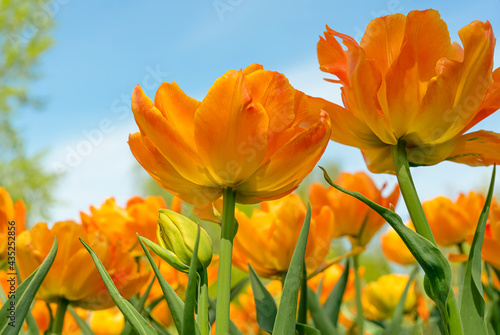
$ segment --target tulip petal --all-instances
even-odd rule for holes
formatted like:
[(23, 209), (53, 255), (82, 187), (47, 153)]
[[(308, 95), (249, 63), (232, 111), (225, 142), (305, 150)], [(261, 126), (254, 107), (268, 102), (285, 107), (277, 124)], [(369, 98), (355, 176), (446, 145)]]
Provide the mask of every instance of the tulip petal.
[(500, 68), (498, 68), (492, 73), (492, 77), (494, 81), (492, 85), (488, 89), (485, 96), (484, 100), (482, 102), (478, 112), (475, 116), (467, 126), (462, 132), (463, 134), (479, 122), (493, 113), (499, 109), (500, 109)]
[(203, 205), (216, 200), (222, 195), (221, 189), (201, 186), (190, 181), (181, 176), (169, 161), (163, 156), (149, 139), (140, 133), (136, 133), (129, 136), (129, 146), (136, 159), (161, 187), (170, 191), (185, 201), (192, 204)]
[[(269, 149), (268, 147), (267, 157), (271, 155), (282, 145), (279, 144), (283, 142), (280, 137), (285, 137), (285, 142), (289, 139), (285, 130), (289, 128), (295, 117), (294, 112), (294, 105), (295, 89), (289, 83), (287, 79), (284, 75), (277, 72), (269, 71), (259, 70), (253, 72), (245, 77), (245, 84), (249, 91), (254, 101), (258, 101), (264, 107), (269, 119), (269, 125), (267, 133)], [(319, 118), (319, 111), (316, 120)]]
[(153, 106), (151, 99), (145, 95), (141, 87), (136, 86), (133, 93), (132, 104), (135, 119), (139, 127), (140, 131), (154, 142), (158, 150), (164, 157), (168, 157), (168, 160), (183, 177), (197, 184), (210, 185), (213, 181), (201, 162), (193, 146), (193, 142), (186, 133), (176, 127), (174, 123), (169, 122), (157, 108)]
[(374, 148), (368, 149), (362, 149), (361, 151), (366, 164), (370, 172), (375, 173), (387, 173), (394, 174), (394, 165), (392, 157), (391, 146), (385, 146), (383, 147)]
[(399, 13), (398, 14), (379, 17), (373, 20), (369, 23), (363, 36), (360, 42), (360, 45), (364, 50), (368, 59), (374, 59), (381, 73), (385, 73), (394, 61), (398, 58), (403, 40), (406, 22), (406, 16)]
[(184, 133), (188, 134), (183, 137), (187, 140), (191, 140), (190, 146), (194, 148), (194, 115), (196, 110), (200, 105), (202, 103), (194, 99), (185, 94), (175, 82), (171, 83), (162, 83), (156, 93), (155, 98), (154, 105), (162, 114), (170, 125), (179, 133)]
[(436, 73), (436, 62), (443, 57), (451, 58), (455, 52), (451, 42), (446, 23), (440, 17), (439, 13), (433, 9), (423, 11), (412, 11), (407, 16), (403, 42), (400, 53), (397, 59), (389, 69), (385, 77), (388, 117), (398, 138), (406, 134), (419, 110), (420, 103), (426, 91), (426, 84)]
[(348, 36), (329, 29), (325, 35), (329, 34), (343, 39), (343, 43), (347, 46), (347, 71), (348, 83), (344, 83), (344, 87), (342, 87), (342, 96), (347, 109), (351, 111), (355, 116), (361, 120), (384, 142), (390, 144), (396, 144), (397, 141), (378, 101), (377, 95), (382, 83), (382, 77), (374, 61), (367, 59), (366, 55), (363, 49), (359, 46), (355, 40)]
[(327, 31), (324, 33), (325, 37), (320, 36), (320, 40), (317, 45), (317, 53), (321, 71), (333, 74), (338, 77), (341, 83), (348, 84), (349, 80), (347, 74), (347, 61), (346, 54), (342, 47), (331, 32), (331, 30), (327, 25)]
[(273, 155), (269, 161), (258, 169), (254, 174), (242, 183), (235, 187), (237, 199), (238, 203), (256, 203), (261, 201), (283, 196), (293, 191), (303, 179), (310, 173), (325, 150), (330, 136), (330, 122), (327, 114), (323, 111), (323, 116), (320, 121), (310, 128), (304, 131), (295, 137)]
[(262, 105), (258, 103), (251, 103), (252, 98), (244, 82), (242, 71), (231, 70), (217, 80), (210, 89), (196, 113), (194, 120), (195, 139), (200, 157), (218, 185), (233, 186), (250, 176), (260, 165), (267, 151), (267, 132), (269, 119)]
[(385, 145), (372, 131), (368, 126), (347, 109), (335, 104), (319, 98), (310, 98), (312, 103), (321, 104), (323, 110), (329, 114), (332, 126), (331, 136), (331, 140), (342, 144), (364, 149), (368, 149)]
[(441, 59), (437, 66), (438, 75), (429, 82), (426, 94), (423, 99), (418, 115), (410, 128), (407, 138), (407, 142), (433, 144), (446, 142), (458, 134), (462, 133), (478, 112), (485, 95), (492, 83), (492, 76), (491, 72), (493, 61), (493, 54), (495, 42), (491, 26), (488, 22), (475, 21), (460, 30), (459, 34), (464, 46), (464, 58), (463, 62), (447, 59)]
[(486, 166), (494, 164), (500, 164), (500, 134), (488, 131), (479, 131), (460, 136), (453, 140), (454, 146), (452, 152), (446, 159), (454, 162), (466, 164), (472, 166)]

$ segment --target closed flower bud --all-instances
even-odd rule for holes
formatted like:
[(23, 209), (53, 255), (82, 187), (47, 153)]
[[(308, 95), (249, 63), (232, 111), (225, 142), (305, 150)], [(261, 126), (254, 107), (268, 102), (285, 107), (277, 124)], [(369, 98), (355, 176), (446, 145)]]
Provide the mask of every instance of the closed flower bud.
[[(173, 259), (185, 266), (189, 266), (195, 245), (198, 228), (198, 224), (184, 216), (171, 210), (160, 209), (159, 220), (157, 230), (157, 239), (161, 247), (170, 252)], [(212, 258), (212, 242), (210, 237), (206, 231), (200, 227), (200, 237), (198, 251), (198, 257), (199, 267), (208, 267)]]

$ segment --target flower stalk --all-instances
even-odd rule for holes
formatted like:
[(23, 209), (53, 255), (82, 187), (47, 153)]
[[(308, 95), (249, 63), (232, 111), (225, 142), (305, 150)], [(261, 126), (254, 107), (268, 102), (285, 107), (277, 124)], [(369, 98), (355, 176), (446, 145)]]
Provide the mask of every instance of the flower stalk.
[[(397, 145), (392, 146), (392, 153), (395, 171), (404, 200), (417, 233), (428, 239), (435, 245), (437, 245), (426, 217), (413, 182), (409, 167), (409, 163), (406, 152), (406, 144), (404, 140), (400, 140)], [(463, 334), (461, 319), (456, 299), (454, 293), (450, 292), (447, 302), (447, 307), (444, 315), (442, 315), (446, 332), (451, 335), (459, 334)]]
[(362, 303), (361, 296), (362, 295), (361, 288), (361, 282), (359, 274), (359, 254), (357, 254), (352, 256), (354, 271), (355, 278), (356, 302), (356, 314), (357, 312), (356, 320), (358, 331), (360, 335), (364, 334), (364, 316)]
[(226, 187), (223, 192), (223, 208), (220, 247), (220, 253), (218, 275), (217, 293), (216, 314), (216, 335), (224, 335), (229, 333), (230, 301), (231, 277), (232, 255), (233, 241), (236, 231), (235, 216), (234, 218), (236, 193), (231, 187)]
[(53, 321), (52, 329), (51, 331), (51, 335), (58, 335), (62, 334), (64, 319), (68, 305), (69, 305), (69, 301), (63, 298), (61, 298), (58, 304), (58, 306), (55, 318)]

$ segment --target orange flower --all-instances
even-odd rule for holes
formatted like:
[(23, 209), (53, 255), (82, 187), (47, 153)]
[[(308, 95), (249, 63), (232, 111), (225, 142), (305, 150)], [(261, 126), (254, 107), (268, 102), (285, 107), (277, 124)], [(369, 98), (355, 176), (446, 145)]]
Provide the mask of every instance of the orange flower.
[[(500, 251), (500, 206), (495, 200), (495, 203), (492, 203), (490, 210), (488, 222), (486, 226), (486, 230), (482, 248), (482, 259), (490, 263), (494, 267), (500, 271), (500, 257), (499, 259)], [(470, 243), (472, 240), (472, 235), (469, 238)]]
[[(411, 11), (408, 15), (398, 14), (377, 18), (370, 22), (360, 44), (351, 37), (327, 28), (324, 38), (320, 38), (317, 47), (320, 70), (336, 75), (339, 80), (330, 80), (342, 84), (342, 97), (346, 109), (339, 106), (327, 106), (332, 122), (332, 140), (361, 149), (368, 167), (373, 173), (394, 172), (390, 147), (404, 139), (410, 163), (417, 165), (431, 165), (447, 160), (474, 166), (500, 163), (500, 134), (483, 130), (465, 134), (474, 125), (500, 108), (500, 68), (492, 72), (495, 40), (490, 23), (475, 21), (458, 31), (464, 47), (456, 43), (452, 44), (446, 24), (435, 10), (420, 11)], [(342, 48), (336, 38), (342, 39), (347, 51)]]
[[(15, 237), (25, 230), (25, 226), (26, 208), (23, 202), (19, 200), (14, 203), (5, 188), (0, 187), (0, 269), (7, 265), (8, 252), (8, 246), (14, 247)], [(9, 251), (16, 251), (11, 249)]]
[[(340, 264), (334, 264), (324, 271), (312, 278), (308, 280), (308, 286), (316, 292), (321, 282), (321, 286), (320, 303), (323, 305), (326, 301), (328, 297), (340, 278), (343, 272), (345, 267)], [(354, 273), (353, 269), (350, 269), (346, 288), (342, 300), (348, 300), (352, 299), (355, 295), (354, 277)]]
[(447, 246), (459, 244), (465, 241), (468, 236), (474, 234), (485, 200), (485, 197), (477, 193), (471, 191), (468, 195), (460, 194), (455, 204), (448, 198), (441, 196), (423, 203), (422, 205), (437, 244), (441, 246)]
[[(260, 277), (280, 279), (282, 274), (288, 270), (294, 249), (306, 216), (306, 207), (298, 195), (291, 194), (281, 199), (268, 202), (262, 202), (259, 209), (254, 209), (251, 218), (247, 216), (236, 208), (235, 217), (239, 225), (237, 234), (234, 240), (233, 264), (243, 270), (248, 272), (248, 263), (250, 263)], [(311, 219), (309, 234), (305, 258), (306, 266), (309, 271), (314, 271), (321, 265), (329, 250), (333, 232), (333, 216), (329, 207), (323, 206)]]
[(134, 89), (132, 107), (140, 132), (130, 135), (129, 144), (132, 152), (139, 162), (161, 187), (179, 196), (182, 200), (195, 205), (207, 204), (219, 198), (223, 189), (230, 187), (236, 191), (236, 201), (242, 203), (254, 203), (279, 198), (293, 191), (307, 174), (312, 170), (326, 148), (330, 134), (330, 122), (327, 114), (321, 110), (326, 101), (309, 97), (292, 87), (284, 75), (276, 72), (263, 70), (262, 65), (254, 64), (240, 71), (230, 70), (217, 79), (202, 102), (192, 99), (183, 92), (176, 83), (163, 83), (157, 91), (154, 103), (147, 97), (139, 86)]
[[(379, 277), (377, 281), (371, 282), (365, 287), (362, 293), (362, 298), (363, 308), (366, 318), (373, 320), (385, 320), (391, 318), (409, 279), (408, 275), (390, 274)], [(404, 306), (404, 311), (408, 313), (416, 309), (417, 307), (417, 299), (418, 297), (415, 288), (415, 282), (412, 282), (407, 294)]]
[[(317, 212), (323, 206), (329, 206), (332, 210), (335, 216), (335, 220), (334, 237), (348, 236), (354, 244), (361, 246), (365, 246), (373, 236), (384, 224), (385, 220), (363, 203), (356, 199), (331, 187), (324, 188), (320, 183), (311, 184), (310, 191), (310, 199), (313, 212)], [(373, 181), (366, 173), (360, 172), (354, 174), (344, 173), (340, 174), (335, 183), (346, 189), (358, 192), (364, 195), (373, 201), (385, 207), (396, 206), (399, 196), (399, 188), (397, 185), (388, 197), (383, 197), (381, 193), (385, 190), (386, 184), (379, 190)]]
[[(40, 300), (36, 300), (31, 311), (34, 318), (41, 333), (45, 333), (49, 328), (51, 319), (53, 319), (55, 316), (57, 308), (57, 304), (50, 304), (50, 311), (46, 303)], [(81, 335), (81, 330), (78, 324), (69, 311), (67, 311), (64, 318), (64, 322), (63, 327), (62, 334), (67, 335)], [(81, 317), (79, 318), (85, 319), (88, 312), (82, 309), (74, 308), (75, 312)]]
[(62, 298), (68, 300), (74, 306), (95, 310), (108, 308), (115, 305), (104, 284), (89, 253), (79, 241), (79, 237), (86, 241), (97, 254), (107, 270), (121, 294), (128, 299), (137, 293), (146, 282), (149, 274), (144, 271), (144, 263), (140, 264), (141, 272), (137, 271), (138, 265), (130, 254), (122, 249), (120, 245), (114, 246), (99, 232), (87, 233), (83, 226), (71, 221), (56, 222), (50, 231), (45, 223), (39, 223), (30, 230), (20, 234), (17, 245), (18, 266), (22, 278), (26, 278), (42, 263), (49, 251), (56, 236), (57, 236), (59, 245), (57, 254), (53, 264), (38, 291), (36, 297), (47, 302), (57, 302)]
[[(167, 207), (162, 197), (149, 196), (144, 199), (140, 197), (133, 197), (127, 202), (126, 209), (117, 205), (114, 198), (109, 198), (98, 208), (90, 206), (90, 215), (80, 212), (82, 222), (88, 232), (100, 231), (114, 244), (121, 243), (125, 250), (130, 250), (134, 249), (134, 255), (142, 255), (143, 253), (137, 239), (136, 233), (151, 240), (156, 241), (156, 231), (158, 223), (158, 210), (163, 209)], [(172, 210), (179, 212), (181, 204), (179, 198), (174, 198), (172, 205)]]
[[(416, 260), (402, 240), (393, 228), (389, 228), (386, 233), (381, 236), (381, 247), (383, 252), (387, 259), (393, 262), (397, 263), (401, 265), (407, 265), (414, 264), (417, 262)], [(414, 225), (410, 222), (405, 225), (415, 231)]]

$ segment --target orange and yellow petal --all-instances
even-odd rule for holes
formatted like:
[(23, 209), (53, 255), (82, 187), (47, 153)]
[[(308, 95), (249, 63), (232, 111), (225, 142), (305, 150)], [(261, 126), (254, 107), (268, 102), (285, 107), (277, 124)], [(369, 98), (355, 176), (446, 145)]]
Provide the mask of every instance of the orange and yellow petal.
[[(261, 164), (267, 152), (267, 131), (269, 123), (269, 119), (263, 106), (257, 102), (252, 102), (252, 97), (246, 86), (242, 71), (231, 70), (217, 80), (210, 89), (196, 113), (194, 120), (195, 140), (200, 158), (211, 174), (218, 185), (233, 186), (249, 177)], [(252, 139), (264, 139), (260, 145), (252, 145)]]

